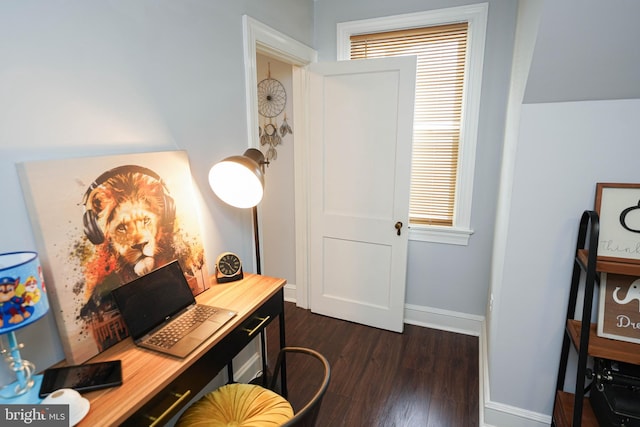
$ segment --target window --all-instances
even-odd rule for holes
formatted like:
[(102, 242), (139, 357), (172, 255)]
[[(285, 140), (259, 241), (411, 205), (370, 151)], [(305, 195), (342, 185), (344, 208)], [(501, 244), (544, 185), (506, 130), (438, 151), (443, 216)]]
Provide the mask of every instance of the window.
[(417, 55), (416, 98), (414, 121), (410, 213), (411, 240), (435, 241), (456, 244), (467, 244), (470, 233), (470, 218), (479, 99), (487, 4), (481, 4), (421, 13), (338, 24), (338, 59), (358, 59), (390, 56)]
[(458, 160), (458, 152), (461, 130), (463, 90), (467, 45), (468, 22), (393, 31), (351, 35), (350, 59), (360, 59), (396, 56), (417, 55), (417, 66), (411, 183), (410, 224), (453, 226), (453, 220)]

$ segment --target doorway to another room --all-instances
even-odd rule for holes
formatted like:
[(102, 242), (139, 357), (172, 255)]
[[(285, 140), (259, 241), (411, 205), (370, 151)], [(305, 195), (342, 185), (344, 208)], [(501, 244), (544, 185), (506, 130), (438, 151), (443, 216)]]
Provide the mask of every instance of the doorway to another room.
[[(396, 58), (316, 63), (316, 51), (250, 18), (245, 16), (245, 55), (247, 90), (248, 133), (251, 146), (262, 150), (271, 162), (266, 171), (265, 199), (258, 207), (261, 254), (265, 274), (286, 278), (289, 284), (284, 296), (302, 308), (311, 308), (314, 312), (398, 332), (402, 331), (406, 266), (410, 153), (415, 79), (415, 58)], [(379, 103), (381, 92), (389, 102)]]
[(265, 168), (265, 195), (259, 207), (262, 273), (269, 276), (287, 278), (290, 290), (295, 286), (296, 268), (295, 211), (295, 175), (294, 171), (295, 145), (295, 131), (293, 124), (292, 65), (257, 52), (256, 57), (258, 125), (258, 133), (259, 147), (268, 162)]

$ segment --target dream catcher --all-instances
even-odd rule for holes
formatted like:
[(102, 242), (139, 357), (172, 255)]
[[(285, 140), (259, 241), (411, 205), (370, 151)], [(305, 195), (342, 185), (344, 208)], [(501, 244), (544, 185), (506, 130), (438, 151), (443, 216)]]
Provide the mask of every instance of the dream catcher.
[(265, 118), (264, 126), (259, 126), (260, 145), (268, 147), (265, 156), (267, 161), (275, 160), (277, 156), (276, 146), (280, 145), (284, 136), (293, 133), (291, 128), (287, 121), (286, 113), (284, 113), (283, 121), (278, 127), (277, 118), (285, 110), (287, 96), (283, 85), (277, 80), (270, 77), (270, 63), (267, 78), (258, 83), (258, 113)]

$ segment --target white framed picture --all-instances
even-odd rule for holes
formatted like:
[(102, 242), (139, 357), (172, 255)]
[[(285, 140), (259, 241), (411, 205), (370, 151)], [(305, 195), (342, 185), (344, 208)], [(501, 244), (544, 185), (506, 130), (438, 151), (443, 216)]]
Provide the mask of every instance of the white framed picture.
[(599, 216), (600, 225), (598, 247), (598, 257), (603, 260), (636, 263), (640, 263), (640, 184), (608, 183), (598, 183), (596, 190), (596, 211)]

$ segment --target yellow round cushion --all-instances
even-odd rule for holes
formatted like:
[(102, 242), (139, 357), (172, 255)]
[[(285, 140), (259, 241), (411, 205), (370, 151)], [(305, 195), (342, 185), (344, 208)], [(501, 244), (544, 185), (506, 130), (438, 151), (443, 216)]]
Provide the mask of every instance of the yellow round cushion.
[(281, 396), (274, 392), (257, 385), (235, 383), (223, 386), (216, 390), (204, 396), (183, 413), (175, 427), (195, 426), (220, 427), (259, 427), (280, 426), (293, 417), (293, 410), (289, 402)]

